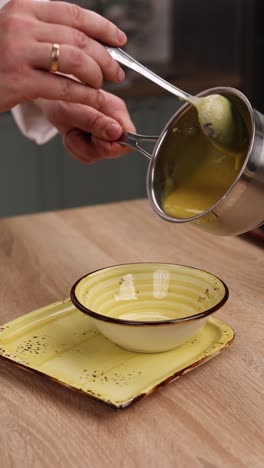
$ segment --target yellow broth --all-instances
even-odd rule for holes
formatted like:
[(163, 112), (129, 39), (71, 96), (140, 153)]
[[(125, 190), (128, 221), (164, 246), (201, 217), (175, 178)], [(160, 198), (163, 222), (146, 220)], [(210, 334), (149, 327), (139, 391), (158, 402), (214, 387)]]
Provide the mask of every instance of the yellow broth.
[(160, 202), (163, 210), (172, 217), (184, 219), (192, 217), (210, 208), (226, 193), (239, 174), (248, 150), (249, 142), (248, 124), (243, 129), (243, 133), (240, 137), (243, 143), (239, 152), (230, 154), (215, 147), (200, 129), (196, 108), (190, 107), (183, 113), (171, 127), (166, 136), (160, 151), (159, 159), (157, 163), (156, 174), (160, 174), (153, 180), (157, 190), (160, 194)]

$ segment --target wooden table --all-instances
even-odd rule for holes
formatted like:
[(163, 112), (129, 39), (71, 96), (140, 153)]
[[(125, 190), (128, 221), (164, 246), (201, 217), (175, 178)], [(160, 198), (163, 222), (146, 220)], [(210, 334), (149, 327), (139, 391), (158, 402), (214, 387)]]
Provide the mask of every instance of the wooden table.
[(0, 241), (1, 323), (51, 302), (68, 296), (70, 287), (77, 278), (91, 270), (120, 262), (159, 261), (188, 264), (208, 270), (222, 277), (230, 288), (230, 302), (217, 315), (227, 321), (236, 330), (236, 338), (233, 344), (219, 356), (127, 410), (113, 410), (100, 403), (1, 361), (0, 386), (1, 399), (0, 450), (2, 467), (49, 467), (137, 468), (172, 467), (239, 467), (264, 467), (263, 427), (264, 423), (264, 368), (263, 364), (264, 336), (264, 257), (262, 248), (241, 238), (217, 238), (192, 227), (167, 224), (154, 215), (146, 201), (135, 201), (60, 212), (5, 219), (0, 220)]

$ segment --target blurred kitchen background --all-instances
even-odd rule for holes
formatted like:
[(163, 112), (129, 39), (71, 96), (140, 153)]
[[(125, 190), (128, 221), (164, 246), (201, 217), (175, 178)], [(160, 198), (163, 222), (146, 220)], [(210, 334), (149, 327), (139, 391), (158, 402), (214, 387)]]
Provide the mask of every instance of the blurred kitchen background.
[[(264, 58), (264, 30), (262, 23), (264, 16), (264, 0), (89, 0), (77, 1), (81, 6), (95, 10), (111, 19), (127, 32), (129, 40), (126, 50), (136, 58), (179, 87), (191, 93), (196, 93), (206, 88), (221, 85), (228, 85), (241, 89), (258, 109), (264, 111), (264, 91), (262, 70)], [(38, 146), (21, 135), (9, 113), (0, 114), (1, 169), (0, 174), (0, 216), (8, 216), (49, 210), (62, 209), (98, 203), (146, 197), (145, 185), (147, 162), (144, 157), (134, 153), (118, 160), (104, 161), (91, 166), (85, 166), (69, 157), (64, 149), (59, 136), (44, 146)], [(132, 72), (128, 71), (125, 83), (120, 86), (107, 87), (125, 99), (139, 133), (158, 134), (166, 122), (179, 106), (179, 100)]]

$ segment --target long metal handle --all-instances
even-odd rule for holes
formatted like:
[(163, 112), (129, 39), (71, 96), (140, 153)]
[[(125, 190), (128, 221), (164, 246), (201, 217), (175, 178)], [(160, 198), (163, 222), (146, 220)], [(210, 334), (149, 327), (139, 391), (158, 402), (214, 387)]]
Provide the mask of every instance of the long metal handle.
[(145, 149), (140, 146), (140, 142), (143, 141), (156, 142), (159, 137), (157, 136), (142, 135), (130, 133), (125, 131), (117, 141), (119, 143), (133, 148), (134, 149), (139, 151), (150, 160), (152, 156), (145, 150)]
[(112, 57), (114, 59), (120, 63), (137, 72), (158, 85), (180, 98), (189, 102), (193, 102), (195, 98), (187, 93), (179, 89), (173, 85), (157, 75), (143, 65), (138, 62), (133, 58), (121, 49), (119, 48), (106, 47), (107, 51)]

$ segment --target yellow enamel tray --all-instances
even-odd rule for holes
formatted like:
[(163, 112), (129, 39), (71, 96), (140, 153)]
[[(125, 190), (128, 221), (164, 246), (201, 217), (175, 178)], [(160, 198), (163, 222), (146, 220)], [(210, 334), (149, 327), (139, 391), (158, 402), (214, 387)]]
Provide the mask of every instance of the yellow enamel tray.
[(47, 306), (18, 318), (6, 324), (0, 328), (0, 356), (18, 365), (44, 375), (63, 385), (77, 390), (117, 408), (124, 408), (148, 395), (165, 383), (169, 383), (215, 356), (229, 345), (234, 337), (234, 331), (225, 323), (212, 317), (193, 339), (173, 351), (156, 354), (143, 354), (130, 352), (120, 348), (102, 336), (95, 328), (90, 318), (77, 310), (69, 299)]

